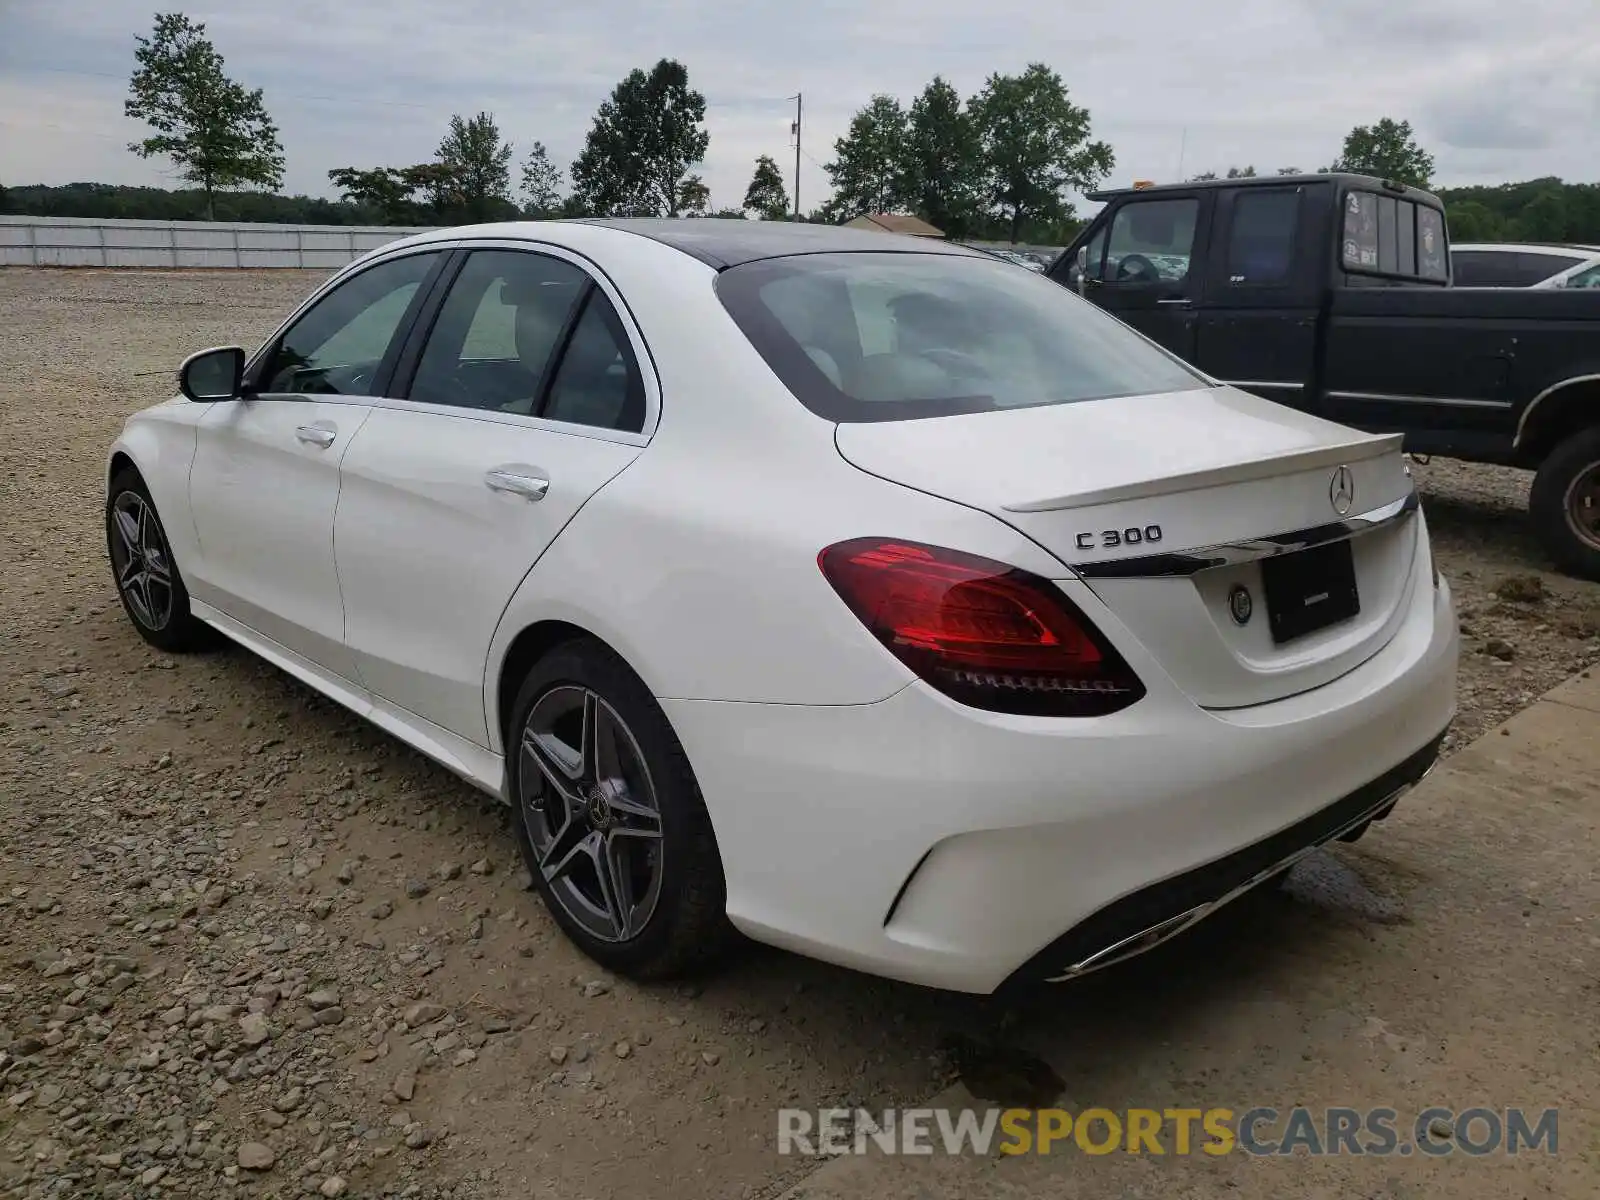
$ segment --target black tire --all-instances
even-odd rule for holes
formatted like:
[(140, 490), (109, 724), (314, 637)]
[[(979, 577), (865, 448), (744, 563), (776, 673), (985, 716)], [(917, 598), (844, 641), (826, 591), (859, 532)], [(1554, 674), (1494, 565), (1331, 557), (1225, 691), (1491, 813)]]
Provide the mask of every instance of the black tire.
[[(146, 642), (165, 652), (182, 654), (214, 645), (211, 629), (192, 615), (189, 597), (150, 492), (137, 470), (127, 466), (113, 476), (108, 487), (105, 515), (107, 546), (114, 585), (125, 612), (139, 634)], [(124, 524), (133, 512), (142, 510), (149, 524), (136, 535)], [(136, 540), (141, 544), (143, 556), (137, 563), (130, 558), (130, 547)], [(124, 579), (131, 573), (147, 581), (141, 590), (139, 583), (124, 587)], [(166, 582), (159, 582), (164, 569)]]
[[(567, 936), (594, 961), (619, 974), (641, 980), (665, 979), (707, 967), (721, 956), (736, 939), (726, 916), (726, 884), (711, 824), (687, 757), (661, 708), (640, 679), (612, 650), (594, 639), (580, 638), (556, 646), (533, 666), (518, 693), (508, 728), (507, 757), (518, 840), (527, 868), (550, 913)], [(575, 728), (569, 706), (578, 691), (593, 696), (614, 744), (614, 754), (641, 761), (648, 776), (638, 788), (618, 778), (615, 795), (625, 801), (652, 791), (659, 835), (655, 841), (616, 838), (617, 827), (635, 819), (626, 813), (613, 813), (605, 825), (594, 825), (592, 799), (584, 806), (583, 841), (591, 846), (587, 854), (559, 853), (561, 811), (572, 803), (559, 795), (526, 746), (530, 728), (541, 729), (548, 713), (566, 711), (567, 731)], [(582, 886), (592, 874), (598, 884), (599, 854), (610, 855), (613, 844), (642, 861), (658, 854), (646, 892), (654, 902), (635, 930), (611, 906), (612, 936), (597, 934), (592, 927), (605, 921), (585, 905), (598, 890)], [(567, 859), (576, 865), (555, 881), (546, 876), (536, 844), (547, 848), (550, 860)], [(607, 897), (625, 889), (632, 898), (646, 866), (633, 869), (633, 883), (598, 885)], [(578, 794), (594, 796), (600, 783), (565, 782)], [(580, 775), (595, 776), (587, 751), (581, 754)], [(559, 744), (571, 749), (565, 733)]]
[(1573, 492), (1578, 489), (1586, 490), (1591, 486), (1600, 487), (1600, 425), (1581, 430), (1558, 444), (1539, 467), (1530, 494), (1530, 515), (1541, 543), (1563, 572), (1581, 579), (1600, 581), (1600, 526), (1586, 537), (1575, 527), (1577, 520), (1573, 510)]

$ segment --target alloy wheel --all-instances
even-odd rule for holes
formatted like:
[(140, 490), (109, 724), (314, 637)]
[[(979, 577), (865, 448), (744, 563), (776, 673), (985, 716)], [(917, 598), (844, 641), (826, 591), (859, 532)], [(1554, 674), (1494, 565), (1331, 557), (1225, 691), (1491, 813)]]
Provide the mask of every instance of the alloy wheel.
[(518, 796), (530, 845), (549, 894), (577, 924), (596, 939), (622, 943), (638, 935), (649, 921), (661, 896), (664, 846), (658, 797), (639, 742), (613, 707), (599, 693), (573, 683), (548, 688), (531, 706), (522, 733)]
[(117, 585), (135, 619), (147, 629), (157, 632), (166, 628), (173, 616), (174, 586), (171, 556), (158, 519), (148, 500), (135, 491), (124, 491), (116, 497), (111, 510), (112, 535), (109, 548)]
[(1566, 514), (1568, 523), (1573, 533), (1583, 542), (1593, 549), (1600, 549), (1600, 461), (1591, 464), (1577, 475), (1568, 489), (1566, 497)]

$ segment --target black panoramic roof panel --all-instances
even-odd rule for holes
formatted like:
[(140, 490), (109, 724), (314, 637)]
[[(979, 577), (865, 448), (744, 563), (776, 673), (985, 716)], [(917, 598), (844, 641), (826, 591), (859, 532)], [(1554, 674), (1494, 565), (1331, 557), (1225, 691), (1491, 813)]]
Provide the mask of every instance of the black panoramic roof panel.
[(719, 270), (755, 261), (800, 254), (860, 252), (934, 253), (978, 257), (979, 252), (942, 240), (802, 222), (762, 221), (722, 218), (588, 218), (583, 223), (626, 230), (673, 247)]

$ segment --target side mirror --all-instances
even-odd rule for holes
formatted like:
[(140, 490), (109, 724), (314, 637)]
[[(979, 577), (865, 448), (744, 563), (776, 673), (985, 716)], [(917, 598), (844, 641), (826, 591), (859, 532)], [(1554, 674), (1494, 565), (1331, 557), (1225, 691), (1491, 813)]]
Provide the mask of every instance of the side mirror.
[(207, 349), (192, 355), (183, 362), (179, 372), (179, 390), (189, 401), (208, 402), (235, 399), (240, 395), (246, 355), (242, 347), (233, 346)]
[(1087, 245), (1079, 247), (1076, 253), (1076, 271), (1077, 287), (1080, 294), (1084, 294), (1086, 290), (1087, 280), (1086, 272), (1088, 263), (1087, 256)]

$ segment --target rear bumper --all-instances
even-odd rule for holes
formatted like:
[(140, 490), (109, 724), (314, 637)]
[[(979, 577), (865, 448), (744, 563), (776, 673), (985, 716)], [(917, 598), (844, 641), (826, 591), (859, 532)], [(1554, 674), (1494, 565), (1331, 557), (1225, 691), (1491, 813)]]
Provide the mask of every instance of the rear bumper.
[(1436, 766), (1444, 733), (1400, 764), (1326, 808), (1258, 842), (1122, 898), (1093, 913), (1022, 966), (1001, 985), (1005, 989), (1068, 981), (1143, 953), (1189, 929), (1235, 899), (1289, 867), (1315, 849), (1390, 813), (1401, 795), (1419, 782)]
[(1432, 589), (1425, 577), (1408, 599), (1409, 613), (1391, 643), (1354, 671), (1309, 693), (1253, 707), (1213, 713), (1197, 708), (1169, 679), (1147, 676), (1147, 698), (1110, 718), (1077, 722), (976, 712), (915, 683), (879, 704), (834, 707), (662, 700), (697, 774), (723, 854), (730, 919), (752, 937), (842, 965), (922, 984), (983, 994), (1027, 978), (1054, 978), (1110, 960), (1106, 947), (1225, 898), (1242, 884), (1388, 804), (1393, 793), (1425, 772), (1454, 713), (1457, 637), (1448, 584)]

